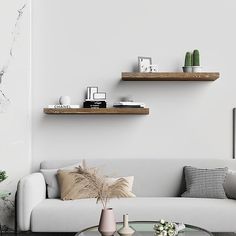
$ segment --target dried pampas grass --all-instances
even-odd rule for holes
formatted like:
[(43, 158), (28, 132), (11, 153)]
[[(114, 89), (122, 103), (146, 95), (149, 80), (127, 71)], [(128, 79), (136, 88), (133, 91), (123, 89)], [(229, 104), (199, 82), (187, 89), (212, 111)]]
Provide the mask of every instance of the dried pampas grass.
[(107, 180), (106, 177), (101, 174), (98, 169), (94, 168), (90, 168), (84, 167), (79, 166), (76, 171), (77, 175), (76, 176), (76, 182), (80, 182), (91, 196), (95, 194), (96, 196), (97, 202), (101, 202), (103, 206), (104, 209), (107, 208), (107, 204), (109, 200), (109, 199), (114, 198), (129, 197), (126, 190), (128, 186), (128, 182), (124, 178), (120, 178), (110, 184)]

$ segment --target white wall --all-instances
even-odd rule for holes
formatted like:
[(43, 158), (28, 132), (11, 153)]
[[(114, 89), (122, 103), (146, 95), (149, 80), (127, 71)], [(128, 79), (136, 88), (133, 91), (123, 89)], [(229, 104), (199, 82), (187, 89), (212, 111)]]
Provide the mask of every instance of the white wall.
[[(0, 87), (10, 99), (11, 103), (7, 112), (5, 113), (0, 113), (0, 170), (6, 170), (9, 177), (7, 180), (0, 184), (0, 189), (10, 191), (13, 193), (12, 197), (14, 197), (15, 186), (20, 177), (29, 173), (31, 165), (30, 146), (30, 86), (30, 8), (28, 4), (19, 23), (17, 40), (15, 44), (13, 52), (14, 56), (11, 61), (6, 75), (3, 79), (2, 83)], [(26, 1), (20, 0), (17, 1), (1, 0), (0, 5), (1, 12), (0, 17), (0, 27), (1, 31), (0, 42), (0, 71), (8, 60), (11, 46), (14, 28), (18, 14), (17, 10), (21, 8)], [(0, 223), (5, 223), (3, 218), (4, 216), (0, 213)]]
[[(235, 79), (235, 66), (236, 36), (234, 28), (236, 4), (234, 0), (230, 0), (226, 2), (218, 0), (214, 1), (206, 0), (193, 1), (185, 0), (174, 1), (170, 0), (150, 0), (146, 1), (128, 0), (113, 1), (109, 0), (92, 1), (64, 0), (33, 0), (33, 36), (32, 119), (33, 124), (32, 135), (33, 169), (37, 169), (40, 160), (69, 159), (78, 157), (91, 158), (102, 157), (111, 158), (144, 158), (148, 157), (165, 158), (232, 158), (232, 109), (236, 104)], [(55, 103), (59, 95), (70, 95), (74, 103), (82, 103), (86, 87), (92, 85), (99, 86), (100, 90), (107, 92), (108, 101), (110, 105), (123, 96), (131, 96), (134, 100), (145, 102), (150, 108), (150, 116), (49, 116), (43, 114), (43, 107)], [(137, 56), (152, 56), (154, 62), (158, 64), (161, 71), (172, 71), (181, 70), (185, 52), (197, 48), (201, 51), (203, 70), (210, 71), (220, 71), (221, 79), (215, 82), (121, 82), (120, 77), (122, 71), (132, 71), (136, 64)]]

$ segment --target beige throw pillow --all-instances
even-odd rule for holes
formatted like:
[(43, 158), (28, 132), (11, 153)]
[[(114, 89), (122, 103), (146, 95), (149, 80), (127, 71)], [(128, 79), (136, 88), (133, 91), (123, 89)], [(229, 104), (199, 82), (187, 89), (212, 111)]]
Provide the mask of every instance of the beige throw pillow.
[(126, 197), (136, 197), (132, 192), (133, 184), (134, 180), (134, 176), (128, 176), (126, 177), (120, 177), (116, 178), (110, 177), (111, 178), (107, 177), (106, 179), (109, 184), (111, 184), (118, 180), (118, 179), (122, 178), (126, 180), (127, 181), (127, 185), (128, 186), (124, 187), (126, 192), (128, 196)]
[[(72, 200), (79, 199), (94, 198), (98, 197), (96, 191), (90, 191), (92, 190), (87, 188), (88, 183), (85, 177), (82, 181), (78, 181), (77, 177), (80, 175), (80, 180), (81, 178), (81, 174), (79, 174), (75, 171), (58, 170), (57, 175), (60, 188), (61, 198), (63, 200)], [(125, 196), (123, 197), (134, 197), (136, 196), (132, 193), (132, 189), (134, 178), (134, 176), (129, 176), (127, 177), (120, 177), (127, 181), (127, 185), (124, 187), (123, 191), (125, 192)], [(107, 182), (110, 184), (114, 183), (115, 181), (119, 179), (120, 178), (106, 178)], [(112, 196), (114, 198), (118, 196)]]

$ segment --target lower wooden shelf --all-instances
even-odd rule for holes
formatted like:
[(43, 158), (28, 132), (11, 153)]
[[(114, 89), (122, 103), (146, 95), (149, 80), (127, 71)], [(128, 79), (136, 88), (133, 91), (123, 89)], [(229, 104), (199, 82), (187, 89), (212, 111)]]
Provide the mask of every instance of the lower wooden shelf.
[(149, 113), (149, 108), (100, 108), (96, 109), (90, 108), (65, 108), (67, 109), (61, 108), (44, 108), (44, 113), (54, 115), (64, 115), (68, 114), (75, 115), (148, 115)]

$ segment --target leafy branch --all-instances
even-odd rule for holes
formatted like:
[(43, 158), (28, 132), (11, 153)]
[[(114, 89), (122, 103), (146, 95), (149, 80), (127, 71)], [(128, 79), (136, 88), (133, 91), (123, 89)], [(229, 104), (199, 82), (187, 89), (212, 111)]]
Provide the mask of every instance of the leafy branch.
[(7, 176), (5, 171), (0, 171), (0, 182), (2, 182), (7, 179), (8, 176)]

